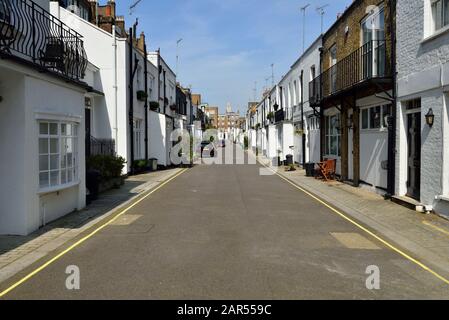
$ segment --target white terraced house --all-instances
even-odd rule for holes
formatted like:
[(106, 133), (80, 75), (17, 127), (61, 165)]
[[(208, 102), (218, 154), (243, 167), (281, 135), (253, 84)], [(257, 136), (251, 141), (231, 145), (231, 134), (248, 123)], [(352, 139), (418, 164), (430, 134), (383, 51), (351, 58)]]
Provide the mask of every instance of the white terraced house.
[[(397, 65), (398, 75), (397, 84), (398, 88), (396, 144), (396, 194), (401, 198), (418, 206), (424, 206), (424, 210), (433, 211), (449, 217), (449, 0), (398, 0), (397, 5)], [(403, 198), (415, 199), (414, 202)]]
[[(15, 235), (27, 235), (47, 223), (75, 210), (84, 208), (86, 199), (85, 182), (85, 130), (84, 111), (86, 94), (95, 90), (84, 81), (96, 72), (96, 68), (91, 65), (87, 71), (88, 63), (83, 45), (84, 41), (83, 37), (69, 26), (49, 13), (49, 0), (0, 0), (0, 149), (6, 151), (1, 153), (0, 170), (1, 179), (0, 184), (0, 234)], [(24, 18), (32, 16), (34, 20)]]
[(320, 124), (319, 113), (309, 105), (309, 84), (320, 73), (320, 49), (322, 45), (321, 36), (313, 42), (313, 43), (300, 57), (292, 66), (281, 82), (281, 86), (287, 89), (287, 96), (286, 100), (288, 110), (292, 110), (293, 114), (294, 135), (293, 142), (294, 149), (290, 152), (294, 157), (294, 161), (302, 165), (309, 162), (316, 163), (320, 161)]

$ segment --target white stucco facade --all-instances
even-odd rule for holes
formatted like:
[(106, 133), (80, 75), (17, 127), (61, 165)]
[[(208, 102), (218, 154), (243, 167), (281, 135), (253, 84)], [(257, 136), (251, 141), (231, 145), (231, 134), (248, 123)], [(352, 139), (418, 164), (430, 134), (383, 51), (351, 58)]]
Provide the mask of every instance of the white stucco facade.
[[(27, 235), (42, 226), (62, 216), (85, 207), (84, 120), (84, 102), (85, 88), (69, 84), (62, 80), (7, 61), (3, 59), (0, 63), (0, 95), (2, 99), (0, 106), (0, 148), (9, 152), (3, 152), (0, 163), (1, 185), (0, 202), (2, 203), (0, 211), (0, 234), (17, 235)], [(71, 159), (75, 161), (70, 182), (64, 183), (61, 177), (62, 170), (58, 162), (63, 146), (59, 131), (55, 131), (50, 140), (53, 156), (42, 155), (46, 146), (42, 127), (50, 122), (55, 128), (60, 128), (61, 124), (70, 124), (76, 131), (76, 137), (70, 151)], [(47, 160), (51, 162), (51, 183), (45, 184), (47, 177), (44, 168)]]

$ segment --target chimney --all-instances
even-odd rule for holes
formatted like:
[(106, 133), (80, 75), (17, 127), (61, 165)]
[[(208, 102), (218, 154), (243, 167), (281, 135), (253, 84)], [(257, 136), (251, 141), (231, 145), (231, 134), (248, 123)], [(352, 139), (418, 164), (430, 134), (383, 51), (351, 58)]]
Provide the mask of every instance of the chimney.
[(116, 7), (115, 0), (109, 0), (107, 3), (108, 8), (109, 6), (109, 16), (110, 16), (114, 18), (115, 18), (116, 14)]
[(89, 0), (90, 7), (90, 11), (91, 15), (90, 14), (91, 20), (90, 22), (96, 25), (97, 23), (96, 19), (97, 15), (97, 7), (98, 3), (97, 0)]
[(137, 48), (143, 52), (144, 51), (145, 41), (145, 36), (144, 32), (141, 32), (140, 36), (137, 40)]
[(117, 16), (116, 19), (115, 23), (117, 30), (118, 28), (117, 32), (123, 37), (124, 36), (125, 28), (125, 20), (124, 16)]

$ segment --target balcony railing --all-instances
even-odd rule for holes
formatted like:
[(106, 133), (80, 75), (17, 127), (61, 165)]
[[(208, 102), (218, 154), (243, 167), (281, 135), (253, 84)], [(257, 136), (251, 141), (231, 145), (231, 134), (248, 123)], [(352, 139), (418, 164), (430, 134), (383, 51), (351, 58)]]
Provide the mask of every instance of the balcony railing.
[(309, 91), (310, 103), (313, 105), (319, 104), (323, 99), (351, 88), (356, 85), (372, 79), (381, 78), (386, 78), (391, 77), (391, 66), (386, 54), (387, 41), (383, 40), (381, 41), (372, 41), (368, 42), (327, 70), (309, 83)]
[(12, 56), (35, 64), (40, 67), (59, 74), (74, 80), (79, 80), (83, 78), (87, 65), (87, 59), (83, 44), (82, 37), (44, 9), (30, 0), (0, 0), (0, 53), (5, 56), (6, 55)]
[(91, 136), (87, 136), (86, 139), (86, 155), (87, 157), (91, 156), (104, 155), (113, 156), (116, 154), (115, 147), (115, 140), (111, 139), (97, 139)]
[(286, 118), (286, 112), (282, 109), (281, 109), (275, 112), (275, 123), (278, 123), (284, 121)]

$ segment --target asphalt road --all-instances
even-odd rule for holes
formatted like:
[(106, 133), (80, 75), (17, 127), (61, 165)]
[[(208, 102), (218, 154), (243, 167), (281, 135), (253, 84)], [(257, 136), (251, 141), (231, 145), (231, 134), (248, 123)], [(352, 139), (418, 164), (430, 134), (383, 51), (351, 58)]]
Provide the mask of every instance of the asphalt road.
[[(276, 176), (260, 176), (258, 165), (201, 165), (189, 170), (134, 207), (122, 217), (9, 293), (5, 299), (376, 299), (449, 298), (448, 286), (429, 273), (380, 243), (321, 204)], [(71, 265), (78, 266), (80, 271), (80, 290), (66, 290), (66, 268)], [(366, 286), (366, 268), (373, 265), (380, 269), (380, 290), (369, 290)], [(34, 270), (30, 268), (23, 275)]]

